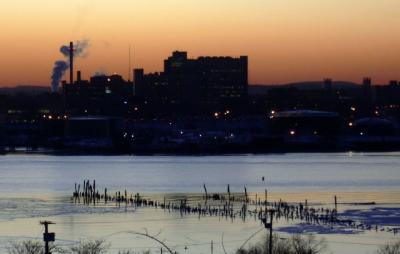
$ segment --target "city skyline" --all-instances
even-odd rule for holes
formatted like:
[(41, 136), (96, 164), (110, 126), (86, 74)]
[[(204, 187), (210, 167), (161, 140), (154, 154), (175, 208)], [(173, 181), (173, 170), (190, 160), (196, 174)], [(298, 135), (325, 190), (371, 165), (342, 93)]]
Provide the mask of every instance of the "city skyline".
[(400, 51), (396, 48), (400, 41), (400, 36), (397, 31), (400, 20), (396, 12), (400, 3), (394, 0), (372, 1), (323, 1), (309, 0), (300, 2), (291, 0), (277, 2), (259, 1), (201, 1), (166, 1), (154, 0), (143, 3), (139, 1), (115, 1), (111, 4), (107, 1), (44, 1), (34, 2), (21, 0), (1, 4), (0, 13), (0, 22), (6, 25), (1, 38), (3, 51), (1, 61), (1, 75), (0, 86), (14, 86), (23, 84), (50, 85), (50, 77), (54, 62), (63, 57), (59, 52), (60, 46), (69, 42), (85, 39), (90, 40), (88, 56), (77, 60), (75, 69), (81, 69), (87, 79), (96, 72), (119, 73), (127, 79), (129, 67), (128, 61), (129, 44), (132, 50), (131, 68), (144, 68), (147, 72), (162, 71), (162, 60), (175, 50), (188, 51), (191, 58), (208, 55), (217, 56), (249, 55), (249, 84), (277, 84), (321, 79), (327, 77), (337, 80), (345, 80), (359, 82), (363, 76), (369, 76), (373, 78), (374, 83), (385, 84), (392, 79), (399, 79)]

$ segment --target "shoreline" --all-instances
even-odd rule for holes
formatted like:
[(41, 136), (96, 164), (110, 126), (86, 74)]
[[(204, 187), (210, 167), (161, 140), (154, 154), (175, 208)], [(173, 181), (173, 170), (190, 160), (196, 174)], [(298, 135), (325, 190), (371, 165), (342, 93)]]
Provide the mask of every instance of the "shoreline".
[(300, 153), (308, 154), (319, 153), (323, 154), (338, 153), (391, 153), (400, 152), (400, 148), (386, 149), (326, 149), (322, 148), (302, 149), (240, 149), (218, 150), (187, 150), (183, 149), (165, 150), (159, 150), (155, 149), (153, 150), (133, 151), (105, 150), (81, 149), (74, 150), (66, 149), (57, 149), (41, 148), (33, 149), (22, 147), (24, 148), (7, 148), (0, 150), (0, 156), (11, 155), (33, 155), (66, 156), (201, 156), (226, 156), (249, 155), (273, 155), (296, 154), (302, 154)]

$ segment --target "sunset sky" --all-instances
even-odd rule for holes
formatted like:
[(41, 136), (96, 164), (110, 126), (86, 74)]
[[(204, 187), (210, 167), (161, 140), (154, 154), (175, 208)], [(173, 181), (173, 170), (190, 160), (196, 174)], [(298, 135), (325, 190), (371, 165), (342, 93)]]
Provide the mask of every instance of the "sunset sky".
[(251, 83), (273, 84), (297, 81), (314, 80), (330, 77), (336, 80), (360, 81), (363, 76), (371, 76), (376, 83), (386, 83), (391, 79), (400, 79), (400, 0), (111, 0), (0, 0), (0, 86), (13, 86), (21, 84), (49, 85), (52, 67), (55, 61), (62, 58), (58, 48), (72, 40), (90, 39), (90, 45), (88, 57), (76, 60), (76, 69), (82, 69), (84, 79), (98, 71), (122, 74), (126, 79), (128, 74), (128, 49), (130, 44), (133, 52), (132, 67), (143, 67), (146, 72), (161, 71), (164, 59), (175, 50), (186, 50), (190, 57), (212, 55), (249, 56), (249, 74)]

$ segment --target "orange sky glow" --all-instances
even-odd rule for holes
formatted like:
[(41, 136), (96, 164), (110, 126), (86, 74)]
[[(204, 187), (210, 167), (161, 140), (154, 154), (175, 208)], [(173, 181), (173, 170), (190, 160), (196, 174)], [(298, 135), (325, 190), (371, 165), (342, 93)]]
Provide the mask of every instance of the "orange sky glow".
[(128, 79), (128, 48), (132, 46), (132, 68), (142, 67), (147, 72), (161, 71), (164, 59), (175, 50), (185, 50), (192, 57), (207, 55), (249, 56), (249, 68), (250, 84), (278, 84), (298, 81), (319, 80), (329, 77), (335, 80), (345, 80), (358, 82), (365, 76), (373, 77), (374, 82), (384, 84), (393, 79), (400, 79), (400, 0), (204, 0), (55, 0), (3, 0), (0, 4), (0, 86), (13, 86), (21, 84), (49, 85), (52, 68), (55, 61), (62, 58), (58, 47), (71, 41), (90, 39), (90, 46), (87, 57), (77, 59), (75, 69), (82, 70), (84, 79), (97, 72), (119, 73)]

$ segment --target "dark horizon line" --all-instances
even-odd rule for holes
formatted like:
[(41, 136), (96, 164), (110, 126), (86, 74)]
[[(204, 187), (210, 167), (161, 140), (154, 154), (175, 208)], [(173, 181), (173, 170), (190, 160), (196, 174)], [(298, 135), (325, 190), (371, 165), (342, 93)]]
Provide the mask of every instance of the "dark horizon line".
[[(271, 83), (267, 84), (259, 83), (250, 83), (247, 85), (252, 86), (258, 86), (258, 87), (262, 86), (267, 87), (286, 86), (295, 85), (308, 84), (317, 85), (322, 84), (324, 83), (324, 79), (320, 79), (322, 80), (308, 80), (302, 81), (302, 80), (285, 83)], [(6, 89), (27, 88), (47, 88), (51, 89), (51, 88), (50, 84), (18, 84), (16, 85), (0, 85), (0, 89)], [(358, 85), (362, 86), (362, 80), (359, 82), (350, 81), (342, 80), (332, 80), (332, 84), (339, 83), (343, 83), (351, 85)], [(395, 81), (399, 82), (398, 80), (394, 79), (388, 79), (388, 83), (372, 83), (372, 86), (385, 86), (390, 85), (390, 81)], [(110, 74), (112, 75), (103, 75), (106, 76), (111, 76), (115, 74)]]

